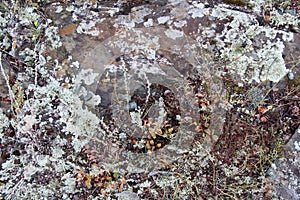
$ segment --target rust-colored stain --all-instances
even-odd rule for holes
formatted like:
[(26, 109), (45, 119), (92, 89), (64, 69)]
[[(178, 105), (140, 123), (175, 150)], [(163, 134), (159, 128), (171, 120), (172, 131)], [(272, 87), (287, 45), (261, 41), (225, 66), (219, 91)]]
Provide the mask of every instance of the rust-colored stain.
[(59, 35), (62, 36), (73, 33), (73, 32), (77, 27), (79, 25), (72, 23), (59, 30)]

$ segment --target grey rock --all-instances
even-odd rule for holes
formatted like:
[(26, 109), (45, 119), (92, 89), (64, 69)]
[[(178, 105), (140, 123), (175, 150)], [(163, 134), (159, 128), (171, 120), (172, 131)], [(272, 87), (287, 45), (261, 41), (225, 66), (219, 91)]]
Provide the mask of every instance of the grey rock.
[[(277, 196), (282, 199), (291, 200), (296, 200), (300, 199), (300, 190), (299, 192), (300, 184), (300, 170), (299, 168), (300, 160), (299, 156), (295, 155), (299, 150), (295, 144), (300, 142), (300, 126), (296, 131), (294, 135), (291, 139), (287, 144), (285, 149), (285, 153), (284, 159), (277, 159), (273, 165), (277, 167), (273, 167), (267, 171), (272, 179), (276, 184), (274, 185)], [(296, 156), (289, 156), (294, 155)]]

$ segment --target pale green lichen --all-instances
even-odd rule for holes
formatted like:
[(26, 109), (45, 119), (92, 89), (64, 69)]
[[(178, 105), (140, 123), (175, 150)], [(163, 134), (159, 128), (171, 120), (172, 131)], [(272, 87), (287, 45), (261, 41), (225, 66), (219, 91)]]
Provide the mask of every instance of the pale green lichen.
[[(20, 138), (22, 134), (23, 136), (20, 141), (26, 142), (27, 146), (26, 150), (28, 154), (23, 155), (20, 159), (22, 168), (18, 169), (16, 176), (21, 177), (21, 181), (26, 183), (29, 191), (33, 192), (37, 188), (43, 188), (48, 191), (42, 191), (42, 193), (36, 193), (34, 198), (38, 199), (54, 193), (48, 186), (42, 186), (38, 184), (27, 184), (27, 181), (31, 180), (36, 173), (51, 169), (55, 166), (55, 173), (62, 173), (70, 170), (72, 171), (77, 168), (75, 164), (60, 158), (65, 154), (65, 153), (61, 146), (65, 145), (67, 141), (58, 136), (53, 142), (52, 151), (52, 155), (46, 155), (40, 154), (34, 150), (36, 140), (31, 140), (30, 137), (36, 138), (32, 128), (34, 124), (43, 124), (41, 116), (41, 111), (56, 112), (63, 116), (66, 124), (63, 130), (74, 136), (72, 142), (76, 153), (79, 152), (84, 144), (86, 144), (89, 139), (78, 139), (83, 136), (87, 138), (96, 131), (94, 129), (96, 125), (93, 125), (92, 118), (90, 112), (83, 110), (81, 101), (73, 95), (72, 91), (65, 88), (58, 82), (53, 79), (44, 87), (37, 87), (33, 88), (36, 99), (32, 99), (26, 100), (21, 113), (25, 113), (28, 109), (32, 114), (23, 116), (20, 114), (18, 123), (12, 121), (13, 126), (17, 128), (20, 123), (17, 134)], [(7, 194), (12, 193), (18, 198), (24, 198), (31, 197), (30, 192), (26, 193), (22, 193), (21, 190), (22, 185), (15, 187), (11, 187), (14, 183), (12, 178), (9, 182), (2, 186), (6, 188)], [(2, 172), (1, 181), (8, 180), (9, 175), (17, 166), (13, 164), (15, 158), (13, 157), (2, 164), (3, 169)], [(63, 194), (73, 193), (75, 188), (75, 179), (64, 176), (62, 179), (66, 185), (60, 189), (62, 189)], [(52, 106), (52, 102), (58, 95), (63, 103), (56, 110), (53, 110)], [(7, 200), (14, 197), (7, 196)], [(40, 101), (42, 96), (44, 101)], [(58, 123), (63, 123), (63, 121), (58, 121)], [(85, 116), (89, 119), (84, 120)], [(63, 110), (67, 112), (59, 112)], [(74, 120), (78, 117), (78, 121)], [(25, 138), (28, 134), (29, 138)], [(48, 192), (49, 188), (52, 192)], [(82, 118), (79, 116), (83, 114)], [(29, 133), (24, 135), (25, 132)]]
[(85, 83), (86, 85), (90, 85), (94, 83), (95, 83), (96, 79), (99, 75), (98, 73), (94, 73), (93, 70), (94, 69), (82, 69), (78, 74), (76, 80), (76, 82), (80, 82), (81, 81)]
[[(9, 25), (15, 28), (9, 32), (3, 31), (4, 38), (1, 37), (5, 43), (0, 43), (8, 48), (12, 45), (11, 36), (17, 39), (17, 48), (22, 45), (22, 40), (32, 41), (32, 44), (26, 44), (27, 48), (19, 49), (18, 55), (28, 66), (24, 67), (24, 72), (17, 73), (17, 79), (21, 84), (19, 88), (25, 95), (23, 104), (11, 119), (7, 118), (1, 108), (0, 113), (1, 126), (0, 127), (2, 144), (13, 142), (12, 148), (6, 150), (11, 156), (5, 160), (1, 160), (1, 169), (0, 182), (1, 194), (7, 199), (48, 199), (57, 198), (68, 197), (70, 193), (74, 193), (76, 181), (73, 175), (61, 177), (61, 174), (66, 174), (67, 171), (73, 171), (78, 168), (74, 162), (76, 153), (68, 155), (68, 161), (61, 158), (66, 154), (65, 150), (66, 146), (70, 141), (60, 137), (63, 133), (64, 127), (68, 127), (78, 122), (72, 119), (82, 115), (79, 119), (78, 127), (69, 130), (66, 128), (66, 132), (74, 137), (73, 143), (77, 152), (79, 151), (90, 135), (95, 133), (96, 124), (98, 125), (98, 119), (90, 112), (83, 109), (82, 101), (72, 91), (73, 86), (67, 78), (63, 81), (54, 76), (53, 71), (51, 71), (52, 57), (43, 55), (46, 51), (60, 47), (62, 43), (58, 34), (58, 28), (50, 26), (51, 20), (41, 20), (45, 16), (41, 16), (36, 7), (20, 7), (19, 11), (14, 9), (16, 22), (8, 18), (10, 13), (1, 14), (1, 20), (6, 22), (1, 23), (1, 27)], [(14, 131), (14, 136), (7, 137), (2, 132), (11, 125), (11, 131)], [(42, 42), (37, 43), (36, 39), (42, 31), (45, 34)], [(37, 83), (39, 77), (44, 78), (48, 81), (41, 86)], [(19, 147), (25, 145), (25, 151), (16, 156), (12, 154), (15, 151), (23, 151)], [(20, 24), (24, 26), (23, 32), (19, 32), (18, 28)], [(78, 62), (72, 62), (70, 67), (78, 67)], [(51, 176), (56, 177), (48, 184), (44, 179), (51, 179)], [(49, 137), (56, 130), (54, 137)], [(84, 129), (79, 129), (81, 125)], [(79, 137), (84, 137), (82, 141)], [(14, 53), (9, 56), (15, 56)], [(27, 34), (29, 31), (32, 35)], [(85, 121), (84, 117), (88, 117)]]
[(164, 121), (166, 116), (167, 116), (167, 113), (165, 109), (164, 108), (164, 104), (163, 99), (161, 96), (159, 99), (158, 105), (159, 109), (159, 113), (157, 119), (157, 120), (159, 124), (163, 124)]
[[(241, 77), (242, 81), (250, 82), (254, 81), (259, 82), (267, 80), (277, 82), (288, 73), (282, 54), (284, 49), (284, 41), (291, 41), (293, 37), (292, 33), (290, 33), (268, 27), (259, 26), (256, 19), (244, 13), (230, 10), (220, 7), (214, 9), (211, 15), (220, 19), (224, 19), (229, 16), (233, 17), (233, 20), (226, 24), (224, 29), (221, 35), (217, 36), (218, 40), (217, 44), (221, 50), (221, 58), (228, 59), (229, 63), (225, 66)], [(254, 47), (254, 41), (261, 43), (259, 47)], [(267, 40), (261, 38), (260, 34), (264, 34)], [(282, 35), (283, 40), (279, 38), (279, 35)]]
[[(95, 139), (107, 144), (112, 143), (107, 137), (99, 138), (92, 138), (102, 134), (98, 124), (105, 123), (89, 110), (101, 101), (99, 97), (80, 84), (93, 85), (98, 75), (89, 69), (84, 71), (75, 78), (65, 79), (53, 76), (53, 72), (44, 67), (52, 59), (42, 54), (46, 52), (42, 45), (35, 43), (35, 49), (28, 48), (21, 51), (19, 55), (23, 58), (26, 63), (30, 63), (37, 68), (28, 67), (23, 75), (18, 76), (18, 79), (29, 83), (24, 104), (16, 118), (10, 121), (1, 110), (0, 115), (1, 124), (0, 128), (1, 132), (11, 124), (16, 130), (16, 134), (20, 142), (26, 144), (27, 153), (20, 158), (13, 156), (2, 164), (0, 181), (8, 181), (0, 186), (7, 199), (69, 199), (73, 193), (80, 192), (76, 188), (76, 180), (72, 172), (79, 168), (76, 158), (86, 144)], [(168, 5), (172, 6), (170, 16), (148, 19), (145, 27), (155, 26), (156, 21), (160, 24), (166, 24), (170, 27), (156, 31), (148, 29), (134, 29), (138, 23), (143, 23), (145, 17), (153, 13), (152, 9), (140, 7), (133, 8), (129, 16), (117, 16), (115, 27), (120, 28), (118, 35), (110, 38), (105, 42), (114, 50), (118, 49), (118, 55), (135, 52), (144, 54), (149, 59), (155, 59), (157, 51), (161, 48), (182, 55), (200, 70), (205, 69), (199, 63), (195, 64), (196, 50), (205, 38), (215, 39), (221, 60), (229, 63), (226, 67), (230, 68), (230, 73), (240, 75), (242, 81), (249, 82), (253, 81), (260, 82), (266, 80), (278, 82), (287, 72), (282, 55), (285, 41), (293, 40), (293, 34), (270, 27), (260, 26), (254, 16), (231, 10), (220, 5), (213, 8), (207, 8), (205, 4), (193, 2), (192, 5), (178, 0), (171, 0)], [(154, 178), (156, 185), (162, 189), (169, 187), (176, 191), (172, 198), (186, 199), (199, 184), (206, 184), (205, 177), (199, 177), (203, 171), (198, 170), (196, 174), (197, 180), (189, 181), (193, 178), (190, 171), (198, 169), (198, 165), (205, 169), (211, 162), (217, 162), (216, 158), (209, 154), (207, 149), (200, 145), (191, 150), (179, 147), (172, 143), (164, 152), (172, 149), (181, 155), (185, 153), (195, 157), (195, 160), (184, 160), (182, 156), (175, 159), (179, 164), (177, 169), (183, 170), (180, 176), (171, 175)], [(167, 159), (167, 155), (156, 155), (149, 153), (149, 155), (134, 155), (129, 153), (118, 163), (106, 163), (102, 159), (103, 165), (109, 165), (108, 169), (124, 173), (131, 172), (140, 172), (157, 167), (158, 163)], [(26, 17), (20, 22), (26, 25), (33, 23), (36, 28), (34, 38), (38, 38), (38, 34), (44, 30), (46, 42), (54, 49), (62, 46), (57, 27), (50, 26), (52, 20), (47, 20), (43, 25), (40, 21), (41, 17), (35, 7), (26, 8), (19, 18)], [(73, 12), (72, 16), (74, 21), (79, 23), (79, 33), (96, 36), (100, 33), (96, 28), (96, 22), (102, 21), (95, 12), (85, 12), (92, 2), (77, 2), (79, 8), (72, 6), (67, 7), (66, 11)], [(219, 26), (214, 23), (209, 27), (203, 28), (201, 37), (197, 37), (197, 42), (191, 42), (181, 30), (169, 28), (173, 25), (181, 29), (190, 22), (178, 20), (189, 17), (193, 19), (207, 17), (215, 22), (219, 20), (229, 20), (224, 26), (224, 30), (220, 33), (214, 30)], [(51, 141), (50, 156), (35, 150), (37, 142), (37, 137), (49, 123), (59, 127), (58, 132)], [(136, 73), (147, 83), (153, 80), (148, 79), (147, 74), (154, 74), (167, 75), (154, 63), (141, 63), (136, 56), (131, 64), (132, 72)], [(277, 26), (297, 26), (298, 21), (292, 16), (282, 15), (273, 9), (271, 22)], [(58, 178), (45, 186), (39, 183), (26, 181), (32, 178), (38, 173), (46, 170), (55, 171)], [(236, 167), (219, 162), (218, 165), (223, 166), (223, 173), (230, 176), (239, 172)], [(36, 78), (36, 71), (47, 80), (46, 86), (40, 86), (36, 83), (29, 81)], [(3, 28), (0, 32), (5, 35), (1, 45), (5, 48), (10, 48), (12, 41)], [(163, 122), (166, 114), (163, 108), (163, 103), (160, 98), (159, 104), (160, 108), (158, 122)], [(138, 192), (142, 193), (152, 186), (150, 181), (146, 181), (139, 184), (141, 188)], [(250, 1), (258, 13), (264, 1)], [(245, 177), (245, 181), (237, 178), (237, 183), (256, 184), (255, 180)], [(2, 28), (7, 26), (8, 17), (0, 15), (0, 22)], [(93, 165), (90, 175), (99, 175), (102, 171)], [(68, 155), (63, 148), (70, 143), (74, 151)], [(228, 188), (237, 194), (243, 193), (243, 189)], [(114, 15), (119, 9), (112, 8), (105, 11)], [(155, 188), (150, 188), (151, 192), (156, 198), (159, 194)], [(140, 120), (140, 114), (134, 113), (138, 115), (131, 118), (132, 122)], [(67, 67), (79, 67), (79, 62), (74, 62)], [(188, 137), (189, 132), (178, 132), (183, 137)], [(62, 7), (58, 4), (56, 11), (64, 12)], [(110, 156), (117, 152), (118, 148), (112, 148)], [(59, 104), (54, 107), (53, 102), (59, 98)], [(81, 99), (88, 101), (90, 93), (92, 98), (89, 104)], [(66, 139), (61, 136), (65, 134), (72, 137)], [(185, 40), (184, 51), (180, 42)], [(87, 164), (87, 161), (80, 160), (81, 164)], [(219, 183), (225, 183), (223, 179), (218, 179)], [(45, 113), (54, 114), (49, 118)], [(170, 156), (169, 162), (176, 158)], [(245, 152), (240, 152), (239, 156), (243, 156)], [(102, 192), (114, 192), (108, 189)], [(55, 70), (63, 69), (56, 66)], [(141, 120), (137, 125), (142, 126)], [(19, 159), (21, 164), (15, 163)], [(183, 117), (188, 120), (188, 115)], [(190, 122), (194, 121), (190, 116)], [(68, 160), (63, 159), (67, 155)], [(127, 134), (123, 133), (124, 139)], [(299, 144), (295, 143), (297, 149)], [(292, 185), (297, 181), (293, 180)], [(248, 69), (253, 72), (248, 73)], [(175, 117), (181, 119), (179, 115)]]
[(23, 9), (22, 7), (20, 10), (20, 15), (23, 17), (19, 19), (21, 19), (20, 24), (26, 25), (30, 25), (34, 22), (36, 22), (40, 19), (40, 15), (36, 13), (37, 9), (34, 7), (27, 7)]
[(166, 36), (174, 40), (178, 38), (180, 38), (184, 36), (184, 33), (182, 31), (176, 30), (171, 30), (169, 29), (165, 31)]
[[(71, 194), (75, 192), (76, 186), (75, 188), (76, 184), (76, 178), (74, 178), (74, 175), (70, 173), (66, 173), (62, 178), (62, 179), (64, 182), (64, 187), (63, 187), (60, 189), (64, 192), (62, 193), (66, 195), (69, 193), (71, 193)], [(64, 196), (67, 197), (69, 196)]]
[(48, 41), (53, 49), (55, 49), (62, 46), (62, 42), (60, 40), (60, 36), (58, 34), (58, 27), (50, 26), (48, 27), (47, 27), (45, 31), (46, 41)]
[(76, 32), (82, 34), (87, 34), (93, 36), (98, 36), (100, 33), (100, 31), (96, 29), (95, 28), (95, 21), (89, 21), (91, 22), (86, 23), (88, 22), (81, 22), (78, 26), (76, 30), (78, 31)]
[(143, 125), (143, 123), (141, 117), (141, 112), (130, 112), (131, 122), (139, 127), (142, 127)]
[(118, 19), (116, 20), (119, 25), (123, 25), (128, 28), (131, 29), (135, 27), (136, 25), (137, 24), (142, 23), (144, 22), (144, 18), (148, 15), (151, 14), (151, 9), (148, 8), (138, 7), (135, 9), (134, 9), (133, 13), (128, 15), (122, 15), (118, 16)]
[(95, 134), (99, 131), (98, 129), (99, 119), (97, 116), (87, 109), (82, 108), (82, 102), (78, 97), (74, 97), (69, 100), (73, 102), (70, 105), (69, 103), (67, 111), (71, 113), (71, 116), (68, 117), (66, 125), (63, 130), (65, 132), (73, 135), (73, 138), (72, 142), (75, 152), (80, 152), (83, 146), (87, 144), (91, 138)]
[(299, 18), (288, 13), (282, 13), (282, 14), (278, 12), (279, 11), (274, 8), (273, 9), (271, 12), (271, 21), (274, 25), (279, 26), (285, 26), (283, 27), (290, 28), (287, 26), (295, 26), (295, 27), (299, 26), (300, 22)]
[(27, 132), (31, 130), (33, 125), (37, 123), (36, 117), (33, 115), (27, 115), (23, 117), (22, 116), (22, 121), (20, 121), (21, 123), (19, 126), (18, 130), (20, 130), (22, 132)]
[(188, 12), (191, 16), (193, 18), (199, 18), (204, 17), (204, 16), (209, 14), (209, 10), (210, 10), (209, 8), (205, 8), (205, 4), (201, 3), (196, 3), (194, 0), (193, 4), (193, 8), (188, 10), (190, 11)]
[(171, 17), (169, 16), (162, 16), (157, 18), (158, 24), (163, 24), (170, 20)]
[(10, 123), (8, 122), (10, 122), (8, 118), (5, 114), (1, 108), (0, 109), (0, 122), (1, 120), (0, 127), (0, 138), (3, 138), (3, 132), (5, 129), (6, 127), (7, 129)]

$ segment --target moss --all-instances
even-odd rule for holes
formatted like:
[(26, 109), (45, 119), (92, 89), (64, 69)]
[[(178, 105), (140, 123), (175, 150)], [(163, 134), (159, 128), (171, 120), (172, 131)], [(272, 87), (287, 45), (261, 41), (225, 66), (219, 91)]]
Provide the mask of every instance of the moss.
[(235, 93), (242, 93), (244, 91), (244, 87), (235, 86), (232, 88)]
[(288, 87), (291, 89), (295, 89), (300, 87), (300, 79), (296, 78), (295, 78), (291, 80), (289, 78), (287, 81)]
[(238, 53), (242, 53), (244, 50), (244, 49), (241, 45), (237, 45), (235, 50), (237, 54)]

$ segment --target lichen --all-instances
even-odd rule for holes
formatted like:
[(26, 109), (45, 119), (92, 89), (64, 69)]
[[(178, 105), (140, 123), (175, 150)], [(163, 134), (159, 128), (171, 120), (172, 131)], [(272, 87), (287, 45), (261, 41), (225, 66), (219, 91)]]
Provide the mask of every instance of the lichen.
[(178, 38), (184, 37), (182, 36), (184, 35), (182, 31), (176, 30), (166, 30), (165, 32), (166, 36), (174, 40)]
[[(278, 82), (286, 75), (288, 71), (285, 65), (285, 62), (282, 55), (283, 54), (284, 46), (283, 40), (278, 37), (279, 35), (283, 35), (282, 38), (286, 41), (290, 41), (293, 37), (291, 33), (286, 32), (263, 26), (259, 26), (255, 18), (240, 12), (230, 10), (220, 7), (214, 9), (211, 16), (221, 19), (225, 19), (228, 15), (234, 18), (226, 24), (224, 29), (220, 35), (217, 35), (217, 45), (221, 52), (221, 57), (228, 60), (229, 64), (225, 66), (237, 74), (242, 80), (251, 83), (252, 81), (259, 82), (267, 80), (274, 82)], [(256, 46), (254, 40), (262, 42), (261, 43), (258, 49)], [(268, 41), (263, 41), (264, 39), (259, 35), (264, 34)]]
[[(278, 83), (288, 72), (297, 74), (287, 67), (283, 55), (286, 43), (291, 42), (299, 24), (298, 16), (272, 8), (269, 15), (265, 13), (267, 3), (272, 5), (272, 1), (230, 1), (204, 3), (193, 1), (168, 0), (163, 2), (157, 1), (118, 1), (114, 4), (108, 1), (81, 1), (58, 3), (42, 1), (24, 3), (16, 1), (0, 2), (0, 45), (4, 64), (13, 71), (6, 86), (11, 86), (16, 99), (1, 97), (1, 102), (11, 104), (8, 110), (0, 109), (1, 170), (0, 180), (1, 198), (10, 199), (29, 199), (132, 198), (158, 199), (163, 198), (177, 199), (210, 198), (261, 198), (266, 194), (273, 194), (269, 186), (280, 179), (275, 179), (269, 184), (265, 170), (281, 150), (282, 142), (270, 153), (261, 142), (279, 137), (293, 128), (289, 122), (298, 116), (295, 101), (291, 112), (283, 109), (292, 102), (280, 102), (274, 88), (270, 99), (269, 92), (252, 83), (263, 84), (268, 81)], [(145, 130), (142, 114), (135, 102), (129, 103), (130, 95), (139, 85), (147, 85), (148, 92), (152, 82), (168, 86), (179, 100), (181, 109), (176, 118), (180, 123), (179, 131), (165, 148), (144, 154), (138, 154), (124, 150), (122, 143), (127, 137), (128, 124), (123, 119), (127, 119), (136, 127)], [(97, 115), (98, 105), (102, 100), (94, 87), (102, 73), (112, 74), (121, 71), (125, 75), (119, 79), (102, 79), (97, 87), (114, 85), (114, 98), (110, 107), (116, 128)], [(155, 132), (164, 124), (167, 112), (163, 98), (159, 98), (149, 115), (155, 127), (148, 130)], [(88, 43), (70, 51), (79, 51), (86, 60), (75, 60), (61, 51), (65, 41), (76, 38)], [(198, 113), (212, 111), (219, 126), (213, 129), (214, 124), (204, 131), (197, 126), (200, 119), (210, 121)], [(285, 168), (280, 174), (281, 180), (293, 172), (288, 169), (287, 161), (299, 166), (299, 159), (288, 156), (279, 160)], [(190, 86), (184, 71), (189, 68), (193, 69), (186, 74), (194, 78), (199, 76), (205, 80), (202, 90), (196, 91), (200, 86)], [(69, 35), (60, 34), (59, 30), (67, 19), (76, 25), (77, 31)], [(273, 125), (269, 120), (280, 105), (280, 116), (287, 111), (280, 122), (282, 126)], [(203, 96), (203, 91), (209, 93), (212, 100), (198, 110), (199, 99), (193, 98)], [(296, 176), (291, 175), (286, 187), (296, 187), (298, 183)], [(299, 141), (292, 144), (295, 149), (290, 156), (299, 154)], [(296, 89), (297, 77), (290, 76), (289, 83)], [(231, 145), (227, 153), (233, 153), (229, 159), (223, 155), (227, 145)], [(202, 143), (203, 137), (211, 138), (210, 144)], [(135, 146), (144, 147), (145, 140), (140, 140)], [(123, 6), (130, 6), (129, 12), (122, 13)], [(270, 165), (276, 172), (279, 168), (276, 162)], [(112, 139), (117, 135), (120, 139), (116, 145)], [(229, 117), (236, 121), (228, 125)], [(100, 29), (103, 22), (110, 25)], [(90, 55), (98, 57), (95, 63)], [(235, 151), (231, 149), (238, 144), (239, 148)], [(77, 171), (81, 172), (81, 177), (75, 175)], [(224, 99), (224, 90), (229, 94)], [(250, 141), (258, 137), (258, 142)], [(277, 132), (272, 134), (274, 126)], [(216, 148), (221, 144), (221, 150)], [(89, 48), (94, 50), (85, 52)], [(86, 64), (93, 62), (92, 66)]]
[(5, 114), (1, 108), (0, 111), (0, 122), (1, 120), (0, 129), (0, 138), (3, 138), (3, 133), (4, 129), (8, 127), (10, 123), (9, 124), (9, 120), (8, 118)]
[(290, 27), (288, 26), (299, 26), (300, 21), (298, 17), (296, 16), (294, 16), (288, 13), (279, 13), (279, 11), (274, 8), (273, 8), (270, 14), (271, 14), (271, 22), (276, 26), (284, 26), (286, 30)]

